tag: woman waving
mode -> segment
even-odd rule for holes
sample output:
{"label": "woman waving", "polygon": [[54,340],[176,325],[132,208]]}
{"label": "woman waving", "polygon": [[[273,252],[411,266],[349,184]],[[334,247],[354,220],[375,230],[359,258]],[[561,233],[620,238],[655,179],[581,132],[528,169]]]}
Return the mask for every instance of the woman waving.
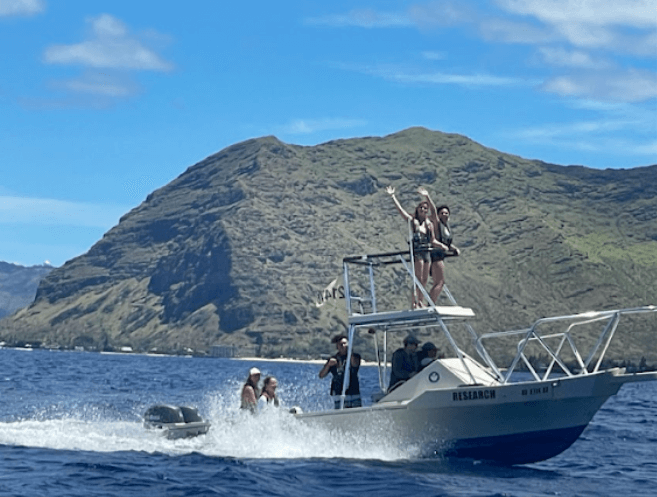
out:
{"label": "woman waving", "polygon": [[[397,209],[404,219],[411,223],[414,261],[414,269],[416,278],[424,288],[428,280],[431,262],[430,253],[432,245],[435,241],[434,227],[428,216],[429,209],[429,205],[428,201],[421,202],[415,209],[414,215],[410,215],[401,205],[395,196],[395,188],[389,185],[386,190],[393,200]],[[412,299],[412,308],[423,307],[423,296],[420,288],[416,287]]]}

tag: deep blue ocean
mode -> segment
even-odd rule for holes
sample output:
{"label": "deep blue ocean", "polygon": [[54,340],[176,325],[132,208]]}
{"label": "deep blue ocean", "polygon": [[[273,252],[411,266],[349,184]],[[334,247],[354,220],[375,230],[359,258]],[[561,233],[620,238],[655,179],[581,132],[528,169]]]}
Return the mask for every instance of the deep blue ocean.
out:
{"label": "deep blue ocean", "polygon": [[[394,445],[382,433],[381,440],[359,439],[308,427],[282,409],[255,416],[239,411],[239,391],[249,366],[258,365],[264,376],[271,374],[279,379],[279,395],[286,406],[298,405],[307,411],[332,406],[328,396],[329,380],[316,377],[321,365],[295,362],[274,362],[182,357],[108,354],[36,350],[0,349],[0,496],[313,496],[500,496],[519,497],[538,496],[653,497],[657,495],[657,382],[626,385],[604,405],[577,442],[563,454],[542,463],[513,467],[500,467],[469,460],[417,459],[411,451]],[[158,402],[195,406],[213,425],[208,435],[186,440],[169,440],[143,427],[142,416],[147,407]],[[360,377],[365,398],[376,388],[377,368],[362,367]]]}

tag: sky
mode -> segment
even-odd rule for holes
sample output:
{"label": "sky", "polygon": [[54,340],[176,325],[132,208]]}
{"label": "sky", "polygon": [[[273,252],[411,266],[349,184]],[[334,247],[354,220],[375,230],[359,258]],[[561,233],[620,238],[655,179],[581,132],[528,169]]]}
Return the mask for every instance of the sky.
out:
{"label": "sky", "polygon": [[309,0],[240,2],[195,0],[165,2],[148,0],[0,0],[0,260],[27,266],[47,263],[57,267],[88,250],[126,213],[198,161],[244,139],[272,135],[290,144],[313,145],[335,139],[386,135],[414,126],[463,135],[500,151],[552,163],[600,168],[631,168],[657,164],[657,0],[439,0],[417,1]]}

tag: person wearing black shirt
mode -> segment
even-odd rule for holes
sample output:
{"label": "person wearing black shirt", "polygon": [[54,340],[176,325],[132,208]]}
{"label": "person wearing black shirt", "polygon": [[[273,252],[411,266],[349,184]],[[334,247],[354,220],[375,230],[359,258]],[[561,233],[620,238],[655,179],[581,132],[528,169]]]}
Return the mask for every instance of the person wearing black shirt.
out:
{"label": "person wearing black shirt", "polygon": [[[337,335],[331,341],[336,344],[337,354],[329,358],[319,373],[319,378],[325,378],[330,372],[332,376],[330,394],[334,401],[334,408],[340,409],[341,398],[344,382],[348,348],[348,338],[344,335]],[[359,385],[358,371],[362,357],[356,353],[352,353],[351,362],[349,373],[349,384],[345,393],[344,408],[362,407]]]}
{"label": "person wearing black shirt", "polygon": [[403,341],[404,347],[397,350],[392,355],[391,374],[388,392],[392,391],[396,386],[408,380],[419,371],[420,367],[418,357],[416,352],[419,342],[417,338],[412,335],[408,335]]}

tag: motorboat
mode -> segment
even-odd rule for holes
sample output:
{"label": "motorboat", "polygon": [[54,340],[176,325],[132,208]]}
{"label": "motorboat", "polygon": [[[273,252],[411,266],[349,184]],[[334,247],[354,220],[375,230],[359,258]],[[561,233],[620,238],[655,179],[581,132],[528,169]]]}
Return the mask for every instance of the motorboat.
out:
{"label": "motorboat", "polygon": [[161,430],[166,438],[171,439],[189,438],[204,434],[208,432],[211,424],[199,415],[197,408],[186,406],[175,406],[162,404],[149,407],[144,415],[144,426],[148,429]]}
{"label": "motorboat", "polygon": [[[449,457],[468,458],[510,465],[531,463],[554,457],[567,449],[575,442],[604,403],[626,383],[657,380],[657,371],[628,373],[624,368],[609,367],[604,359],[623,316],[656,313],[657,307],[649,306],[541,318],[525,329],[477,334],[469,322],[474,316],[474,310],[459,305],[446,287],[442,289],[450,305],[435,305],[414,275],[411,252],[349,256],[343,259],[344,294],[347,311],[349,345],[347,364],[353,352],[354,334],[366,330],[373,334],[379,373],[379,392],[375,393],[369,406],[345,409],[344,401],[349,382],[349,367],[346,372],[339,410],[298,413],[297,418],[307,423],[316,423],[347,433],[355,431],[367,435],[386,437],[419,457]],[[398,387],[390,389],[387,384],[387,349],[388,333],[410,333],[440,337],[449,353],[435,360]],[[399,301],[406,301],[410,287],[401,288],[405,297],[379,298],[375,276],[382,276],[383,285],[399,289],[398,278],[386,272],[395,267],[421,291],[429,305],[418,309],[400,309]],[[508,350],[504,364],[492,358],[501,349]],[[544,357],[544,363],[537,367],[535,357]],[[497,340],[505,347],[490,346]],[[465,341],[471,345],[466,354]]]}

